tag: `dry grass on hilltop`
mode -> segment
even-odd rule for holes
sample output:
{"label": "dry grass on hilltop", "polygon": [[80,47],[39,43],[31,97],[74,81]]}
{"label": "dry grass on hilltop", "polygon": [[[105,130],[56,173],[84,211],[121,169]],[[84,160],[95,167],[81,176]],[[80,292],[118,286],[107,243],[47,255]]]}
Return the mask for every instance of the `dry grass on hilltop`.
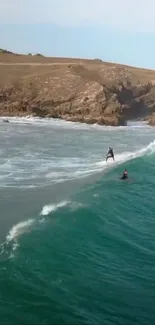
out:
{"label": "dry grass on hilltop", "polygon": [[24,115],[29,113],[41,116],[49,116],[63,118],[69,120],[76,120],[89,123],[110,124],[115,125],[124,124],[126,119],[145,116],[151,114],[155,111],[155,71],[122,65],[104,62],[98,59],[94,60],[79,59],[46,57],[39,55],[20,55],[0,52],[0,115],[17,115]]}

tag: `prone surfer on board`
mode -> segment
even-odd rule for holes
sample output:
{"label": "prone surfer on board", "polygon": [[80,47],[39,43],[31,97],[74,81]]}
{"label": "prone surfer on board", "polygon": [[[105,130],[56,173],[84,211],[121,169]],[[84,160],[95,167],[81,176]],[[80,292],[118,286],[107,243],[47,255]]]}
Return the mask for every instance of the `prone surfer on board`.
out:
{"label": "prone surfer on board", "polygon": [[110,147],[109,146],[108,151],[106,158],[106,162],[109,158],[113,158],[113,160],[115,160],[114,157],[114,153],[112,148]]}
{"label": "prone surfer on board", "polygon": [[123,178],[123,180],[128,178],[128,173],[127,169],[125,169],[121,178],[122,180]]}

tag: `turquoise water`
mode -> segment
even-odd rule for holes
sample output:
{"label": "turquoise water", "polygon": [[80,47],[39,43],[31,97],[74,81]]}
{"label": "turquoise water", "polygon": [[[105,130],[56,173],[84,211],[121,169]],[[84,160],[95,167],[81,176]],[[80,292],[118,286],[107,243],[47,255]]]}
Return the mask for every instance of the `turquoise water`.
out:
{"label": "turquoise water", "polygon": [[[103,127],[49,120],[19,119],[13,118],[8,124],[0,123],[0,203],[1,207],[0,228],[1,253],[0,257],[0,324],[7,324],[138,324],[154,324],[155,320],[155,203],[154,197],[155,179],[155,130],[142,123],[130,123],[128,127]],[[105,155],[109,144],[114,148],[116,161],[105,163]],[[130,180],[121,182],[119,178],[124,168],[128,169]]]}

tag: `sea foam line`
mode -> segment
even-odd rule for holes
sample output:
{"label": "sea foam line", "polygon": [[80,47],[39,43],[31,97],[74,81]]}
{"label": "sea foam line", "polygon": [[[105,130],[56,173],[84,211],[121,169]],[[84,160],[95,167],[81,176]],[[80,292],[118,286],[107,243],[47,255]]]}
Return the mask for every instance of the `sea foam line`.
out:
{"label": "sea foam line", "polygon": [[60,119],[46,118],[48,117],[43,118],[37,117],[33,117],[32,115],[29,115],[24,117],[13,116],[15,117],[6,116],[0,117],[0,121],[7,120],[12,123],[25,124],[41,125],[45,125],[46,124],[50,126],[51,125],[55,127],[59,127],[78,129],[84,129],[88,130],[92,129],[99,130],[110,131],[115,129],[116,130],[124,129],[124,130],[132,128],[139,128],[143,127],[147,128],[151,128],[152,127],[148,125],[146,121],[129,121],[127,122],[127,126],[112,126],[98,125],[97,123],[93,124],[91,124],[76,122],[67,121]]}
{"label": "sea foam line", "polygon": [[[33,219],[29,219],[25,221],[22,221],[13,226],[10,230],[6,237],[5,241],[0,245],[0,254],[1,256],[4,252],[5,253],[9,254],[9,257],[14,257],[14,253],[15,251],[19,246],[18,241],[18,237],[30,231],[31,231],[32,227],[37,220]],[[66,201],[63,201],[56,204],[51,204],[43,206],[42,210],[40,214],[42,216],[46,216],[52,212],[57,210],[57,209],[65,206],[70,202]],[[39,223],[45,222],[44,221],[44,219],[39,219]],[[11,252],[10,251],[11,248]]]}
{"label": "sea foam line", "polygon": [[[113,159],[107,161],[103,160],[98,162],[90,163],[86,165],[84,165],[85,167],[84,169],[74,171],[71,175],[66,175],[68,180],[73,179],[85,177],[101,171],[105,171],[116,166],[117,165],[122,164],[127,161],[129,161],[144,155],[147,154],[152,154],[155,150],[155,139],[154,141],[149,143],[149,145],[138,150],[134,152],[123,152],[120,154],[116,154],[115,157],[115,161],[111,160]],[[49,176],[50,178],[50,173],[46,175],[46,177]],[[79,166],[80,168],[80,164],[79,162]],[[87,165],[88,168],[86,168]]]}
{"label": "sea foam line", "polygon": [[98,172],[108,171],[109,169],[114,168],[118,165],[123,164],[123,163],[137,158],[142,156],[146,154],[149,155],[155,152],[155,139],[152,143],[151,141],[149,145],[134,152],[124,152],[120,154],[116,154],[115,157],[115,161],[112,160],[114,159],[109,159],[108,161],[104,160],[95,163],[91,165],[89,165],[89,167],[91,166],[91,169],[77,170],[79,171],[74,172],[72,179],[80,178],[89,176]]}
{"label": "sea foam line", "polygon": [[116,153],[115,157],[115,161],[112,160],[112,159],[106,162],[107,161],[101,161],[96,163],[97,166],[100,167],[100,170],[107,169],[110,167],[114,167],[119,164],[123,164],[124,162],[129,161],[142,156],[146,154],[149,155],[155,152],[155,140],[152,142],[147,146],[141,149],[134,152],[124,152],[120,154],[117,155]]}
{"label": "sea foam line", "polygon": [[15,251],[19,246],[18,241],[18,237],[25,233],[30,231],[31,229],[31,228],[35,222],[35,219],[27,219],[29,220],[19,222],[15,225],[13,225],[6,237],[5,241],[0,245],[0,255],[3,255],[5,252],[8,256],[8,253],[10,258],[14,257],[14,253]]}
{"label": "sea foam line", "polygon": [[42,211],[41,209],[40,215],[45,216],[51,213],[52,212],[57,210],[58,208],[66,206],[69,202],[67,201],[62,201],[62,202],[55,204],[51,204],[43,206]]}
{"label": "sea foam line", "polygon": [[6,237],[6,241],[9,242],[14,240],[22,234],[28,231],[29,231],[30,226],[32,226],[34,224],[35,220],[33,219],[28,219],[28,220],[20,222],[13,226]]}
{"label": "sea foam line", "polygon": [[[15,183],[10,183],[8,176],[4,174],[0,176],[1,180],[1,186],[7,187],[28,188],[33,188],[42,186],[46,185],[46,178],[48,181],[48,185],[49,183],[52,185],[54,184],[76,179],[86,177],[94,174],[99,172],[103,172],[112,168],[114,168],[118,165],[122,164],[126,162],[137,158],[144,155],[149,155],[155,152],[155,139],[154,141],[149,143],[149,145],[138,150],[134,152],[123,152],[120,154],[116,154],[115,156],[115,160],[114,162],[111,158],[106,162],[105,160],[95,161],[97,162],[94,161],[90,163],[85,162],[85,165],[82,161],[82,166],[80,160],[78,165],[77,161],[74,167],[74,163],[73,163],[74,170],[70,169],[69,167],[69,171],[55,172],[48,172],[47,175],[45,171],[44,179],[39,183],[34,184],[34,179],[38,177],[38,173],[34,176],[32,174],[33,184],[23,184],[21,185],[16,183],[17,178],[17,176],[13,178]],[[65,168],[67,165],[66,160],[65,162]],[[79,164],[79,169],[77,168],[78,166]],[[71,167],[71,164],[68,165]],[[62,176],[61,178],[59,177]],[[3,181],[4,178],[4,183]],[[51,208],[46,208],[49,209]]]}

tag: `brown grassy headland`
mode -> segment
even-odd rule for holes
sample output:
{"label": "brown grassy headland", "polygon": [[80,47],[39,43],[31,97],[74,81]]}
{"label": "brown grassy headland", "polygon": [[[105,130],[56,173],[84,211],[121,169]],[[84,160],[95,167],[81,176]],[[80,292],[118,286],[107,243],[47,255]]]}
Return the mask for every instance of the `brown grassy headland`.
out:
{"label": "brown grassy headland", "polygon": [[25,55],[15,54],[4,50],[0,50],[0,115],[19,116],[31,115],[45,117],[61,118],[66,120],[109,125],[124,125],[127,119],[143,118],[147,118],[151,125],[155,124],[155,118],[153,113],[155,113],[155,71],[151,70],[136,68],[123,65],[104,62],[98,59],[94,60],[64,58],[46,57],[39,55]]}

